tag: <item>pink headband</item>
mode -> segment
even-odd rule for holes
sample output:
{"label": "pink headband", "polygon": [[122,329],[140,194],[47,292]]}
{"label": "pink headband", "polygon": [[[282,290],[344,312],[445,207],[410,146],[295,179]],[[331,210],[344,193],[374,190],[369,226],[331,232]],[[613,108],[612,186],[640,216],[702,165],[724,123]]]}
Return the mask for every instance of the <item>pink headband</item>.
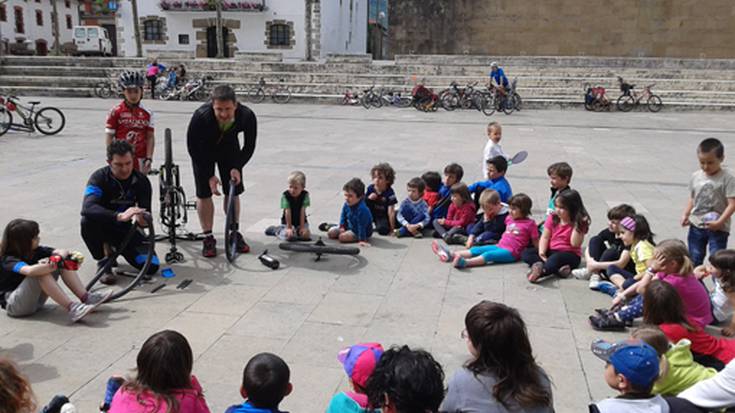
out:
{"label": "pink headband", "polygon": [[635,232],[636,226],[635,220],[633,218],[629,217],[625,217],[620,221],[620,225],[624,228],[632,232]]}

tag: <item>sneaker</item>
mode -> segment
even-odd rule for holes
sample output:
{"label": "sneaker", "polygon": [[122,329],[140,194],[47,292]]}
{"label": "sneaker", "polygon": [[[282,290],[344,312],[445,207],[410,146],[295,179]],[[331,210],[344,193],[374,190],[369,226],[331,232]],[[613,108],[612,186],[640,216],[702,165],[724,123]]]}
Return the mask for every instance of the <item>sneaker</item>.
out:
{"label": "sneaker", "polygon": [[73,302],[69,311],[69,316],[72,322],[77,322],[95,309],[97,305],[86,304],[79,302]]}
{"label": "sneaker", "polygon": [[251,250],[250,249],[249,245],[245,242],[244,238],[240,232],[239,231],[235,233],[236,239],[237,249],[239,253],[247,253]]}
{"label": "sneaker", "polygon": [[320,231],[327,232],[330,228],[332,225],[326,222],[324,222],[319,224],[318,228]]}
{"label": "sneaker", "polygon": [[454,268],[462,269],[466,267],[467,266],[466,259],[463,257],[458,255],[454,257],[453,264]]}
{"label": "sneaker", "polygon": [[446,240],[447,244],[460,245],[466,244],[468,238],[464,235],[459,234],[455,234],[451,236]]}
{"label": "sneaker", "polygon": [[111,290],[106,290],[104,291],[88,293],[86,299],[83,303],[90,305],[98,305],[107,302],[114,292]]}
{"label": "sneaker", "polygon": [[587,268],[583,267],[584,268],[579,268],[572,270],[572,276],[576,279],[582,280],[586,280],[590,279],[592,274]]}
{"label": "sneaker", "polygon": [[103,274],[99,280],[102,284],[107,285],[115,285],[116,283],[117,277],[114,273],[110,272],[108,272]]}
{"label": "sneaker", "polygon": [[393,235],[397,238],[398,238],[402,237],[400,229],[394,229],[393,231]]}
{"label": "sneaker", "polygon": [[561,278],[565,279],[570,277],[571,275],[572,270],[570,266],[568,265],[564,265],[557,271],[557,275]]}
{"label": "sneaker", "polygon": [[527,278],[529,282],[533,283],[537,282],[540,277],[542,276],[543,272],[543,263],[539,262],[535,262],[531,267],[531,268],[527,274]]}
{"label": "sneaker", "polygon": [[439,258],[440,262],[448,262],[453,261],[453,254],[449,248],[445,245],[437,240],[432,240],[432,250]]}
{"label": "sneaker", "polygon": [[599,286],[601,279],[600,275],[595,273],[594,273],[590,275],[589,282],[589,288],[593,290],[597,290]]}
{"label": "sneaker", "polygon": [[612,314],[608,316],[598,316],[594,315],[589,317],[590,323],[593,329],[600,331],[626,331],[626,323],[617,319]]}
{"label": "sneaker", "polygon": [[423,233],[421,231],[417,231],[413,236],[414,238],[419,239],[423,238]]}
{"label": "sneaker", "polygon": [[276,236],[276,234],[278,227],[276,226],[270,226],[265,229],[265,235],[270,236]]}
{"label": "sneaker", "polygon": [[216,239],[211,235],[204,238],[203,243],[202,253],[204,257],[211,258],[217,256],[216,243]]}
{"label": "sneaker", "polygon": [[614,298],[619,291],[617,287],[612,282],[606,281],[601,281],[598,286],[597,290]]}

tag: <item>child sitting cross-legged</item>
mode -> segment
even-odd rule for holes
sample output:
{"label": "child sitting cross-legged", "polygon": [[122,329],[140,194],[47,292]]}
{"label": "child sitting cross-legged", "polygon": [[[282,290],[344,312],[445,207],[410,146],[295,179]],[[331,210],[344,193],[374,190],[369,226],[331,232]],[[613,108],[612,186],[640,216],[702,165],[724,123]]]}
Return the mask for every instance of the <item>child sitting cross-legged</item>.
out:
{"label": "child sitting cross-legged", "polygon": [[470,193],[466,185],[460,182],[451,186],[451,203],[446,218],[441,218],[434,220],[434,237],[443,239],[449,244],[464,244],[466,241],[466,227],[474,222],[475,218],[476,207],[471,199]]}
{"label": "child sitting cross-legged", "polygon": [[440,197],[435,205],[429,205],[432,222],[439,218],[445,218],[448,212],[449,205],[451,204],[451,187],[457,183],[461,182],[464,174],[462,166],[456,163],[451,163],[444,167],[444,177],[438,191]]}
{"label": "child sitting cross-legged", "polygon": [[306,216],[306,208],[310,206],[309,192],[305,190],[306,177],[302,171],[293,171],[288,178],[288,189],[282,193],[280,204],[282,210],[281,225],[268,227],[265,231],[266,235],[274,235],[283,240],[294,241],[298,239],[307,240],[310,238],[310,234]]}
{"label": "child sitting cross-legged", "polygon": [[368,397],[365,390],[368,380],[372,374],[384,351],[382,346],[378,343],[363,343],[354,345],[339,352],[338,359],[342,364],[349,379],[352,390],[338,393],[333,396],[326,411],[328,413],[377,413],[381,410],[373,410],[369,408]]}
{"label": "child sitting cross-legged", "polygon": [[343,186],[345,202],[342,208],[339,225],[324,223],[320,224],[319,229],[328,232],[329,239],[336,239],[343,243],[350,243],[357,242],[362,246],[369,246],[368,240],[372,234],[373,229],[371,212],[366,205],[364,200],[365,196],[365,187],[363,182],[358,178],[353,178]]}
{"label": "child sitting cross-legged", "polygon": [[410,180],[407,184],[408,196],[400,205],[397,215],[397,220],[400,226],[395,232],[396,237],[403,237],[411,235],[415,238],[423,238],[422,230],[429,223],[430,217],[428,212],[429,208],[423,197],[425,185],[421,178],[415,177]]}
{"label": "child sitting cross-legged", "polygon": [[439,191],[442,187],[442,179],[438,172],[434,171],[430,171],[422,174],[421,179],[424,183],[425,187],[422,198],[426,201],[430,213],[440,200],[441,200],[442,196]]}
{"label": "child sitting cross-legged", "polygon": [[611,265],[616,265],[629,271],[635,271],[634,265],[630,259],[630,252],[624,245],[619,236],[621,231],[620,221],[625,218],[634,216],[636,212],[632,206],[625,204],[621,204],[609,209],[607,213],[608,222],[607,227],[589,239],[584,258],[586,266],[571,271],[576,279],[590,279],[591,288],[599,284],[602,275],[606,274],[607,268]]}
{"label": "child sitting cross-legged", "polygon": [[476,201],[476,207],[479,200],[479,195],[486,189],[495,189],[499,194],[502,202],[508,202],[513,193],[511,187],[505,176],[508,166],[508,160],[503,156],[496,156],[487,160],[487,175],[486,180],[476,182],[467,187]]}
{"label": "child sitting cross-legged", "polygon": [[483,212],[477,216],[477,221],[468,227],[469,237],[466,243],[467,248],[483,245],[497,243],[505,231],[506,226],[505,222],[508,215],[508,210],[507,205],[501,202],[499,194],[495,190],[489,189],[485,189],[480,196],[479,202]]}
{"label": "child sitting cross-legged", "polygon": [[395,172],[389,163],[380,163],[372,167],[370,171],[372,182],[367,188],[365,195],[365,202],[372,215],[372,218],[375,224],[375,230],[381,235],[390,235],[396,227],[395,218],[395,205],[398,202],[392,186],[395,180]]}
{"label": "child sitting cross-legged", "polygon": [[241,395],[245,400],[243,404],[230,406],[225,413],[280,413],[278,406],[283,399],[292,392],[293,387],[290,381],[290,369],[283,359],[273,353],[259,353],[252,357],[244,367],[242,384],[240,390]]}
{"label": "child sitting cross-legged", "polygon": [[505,231],[497,245],[488,245],[470,248],[470,249],[453,252],[436,240],[432,244],[432,249],[438,255],[440,260],[444,262],[452,262],[458,268],[479,266],[494,263],[509,263],[518,261],[524,248],[531,243],[536,247],[538,246],[539,236],[536,225],[531,216],[532,200],[522,192],[511,197],[509,204],[510,213],[505,217]]}
{"label": "child sitting cross-legged", "polygon": [[721,334],[728,337],[735,336],[735,317],[733,317],[733,305],[735,302],[735,250],[728,249],[724,250],[721,249],[710,255],[708,264],[695,268],[694,272],[698,279],[703,279],[711,275],[714,281],[715,289],[710,295],[713,317],[717,323],[728,323],[728,325],[721,329]]}

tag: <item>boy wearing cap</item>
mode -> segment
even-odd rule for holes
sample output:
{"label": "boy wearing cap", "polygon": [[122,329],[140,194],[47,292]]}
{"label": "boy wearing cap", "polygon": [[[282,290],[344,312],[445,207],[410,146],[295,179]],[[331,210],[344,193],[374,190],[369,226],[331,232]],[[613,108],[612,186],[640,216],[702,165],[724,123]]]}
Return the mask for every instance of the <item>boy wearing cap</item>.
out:
{"label": "boy wearing cap", "polygon": [[352,412],[359,413],[380,412],[380,410],[370,410],[368,407],[368,398],[365,392],[367,381],[383,353],[383,347],[378,343],[363,343],[351,346],[339,352],[337,358],[341,362],[348,377],[353,390],[339,393],[334,395],[326,411],[328,413],[347,413]]}
{"label": "boy wearing cap", "polygon": [[283,359],[273,353],[259,353],[252,357],[248,362],[243,371],[243,380],[240,392],[245,402],[239,405],[234,405],[228,408],[225,413],[280,413],[278,406],[283,399],[290,394],[293,388],[290,382],[290,369]]}

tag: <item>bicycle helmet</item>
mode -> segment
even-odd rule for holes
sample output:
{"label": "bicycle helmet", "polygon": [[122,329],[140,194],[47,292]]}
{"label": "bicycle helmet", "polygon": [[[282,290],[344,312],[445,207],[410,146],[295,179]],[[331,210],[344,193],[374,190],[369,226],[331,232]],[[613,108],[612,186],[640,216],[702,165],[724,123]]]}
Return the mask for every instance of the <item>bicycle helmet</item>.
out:
{"label": "bicycle helmet", "polygon": [[497,62],[494,61],[490,64],[491,68],[498,68],[499,66]]}
{"label": "bicycle helmet", "polygon": [[119,86],[123,89],[137,87],[142,89],[145,83],[145,79],[140,72],[130,71],[125,71],[120,74],[118,81]]}

